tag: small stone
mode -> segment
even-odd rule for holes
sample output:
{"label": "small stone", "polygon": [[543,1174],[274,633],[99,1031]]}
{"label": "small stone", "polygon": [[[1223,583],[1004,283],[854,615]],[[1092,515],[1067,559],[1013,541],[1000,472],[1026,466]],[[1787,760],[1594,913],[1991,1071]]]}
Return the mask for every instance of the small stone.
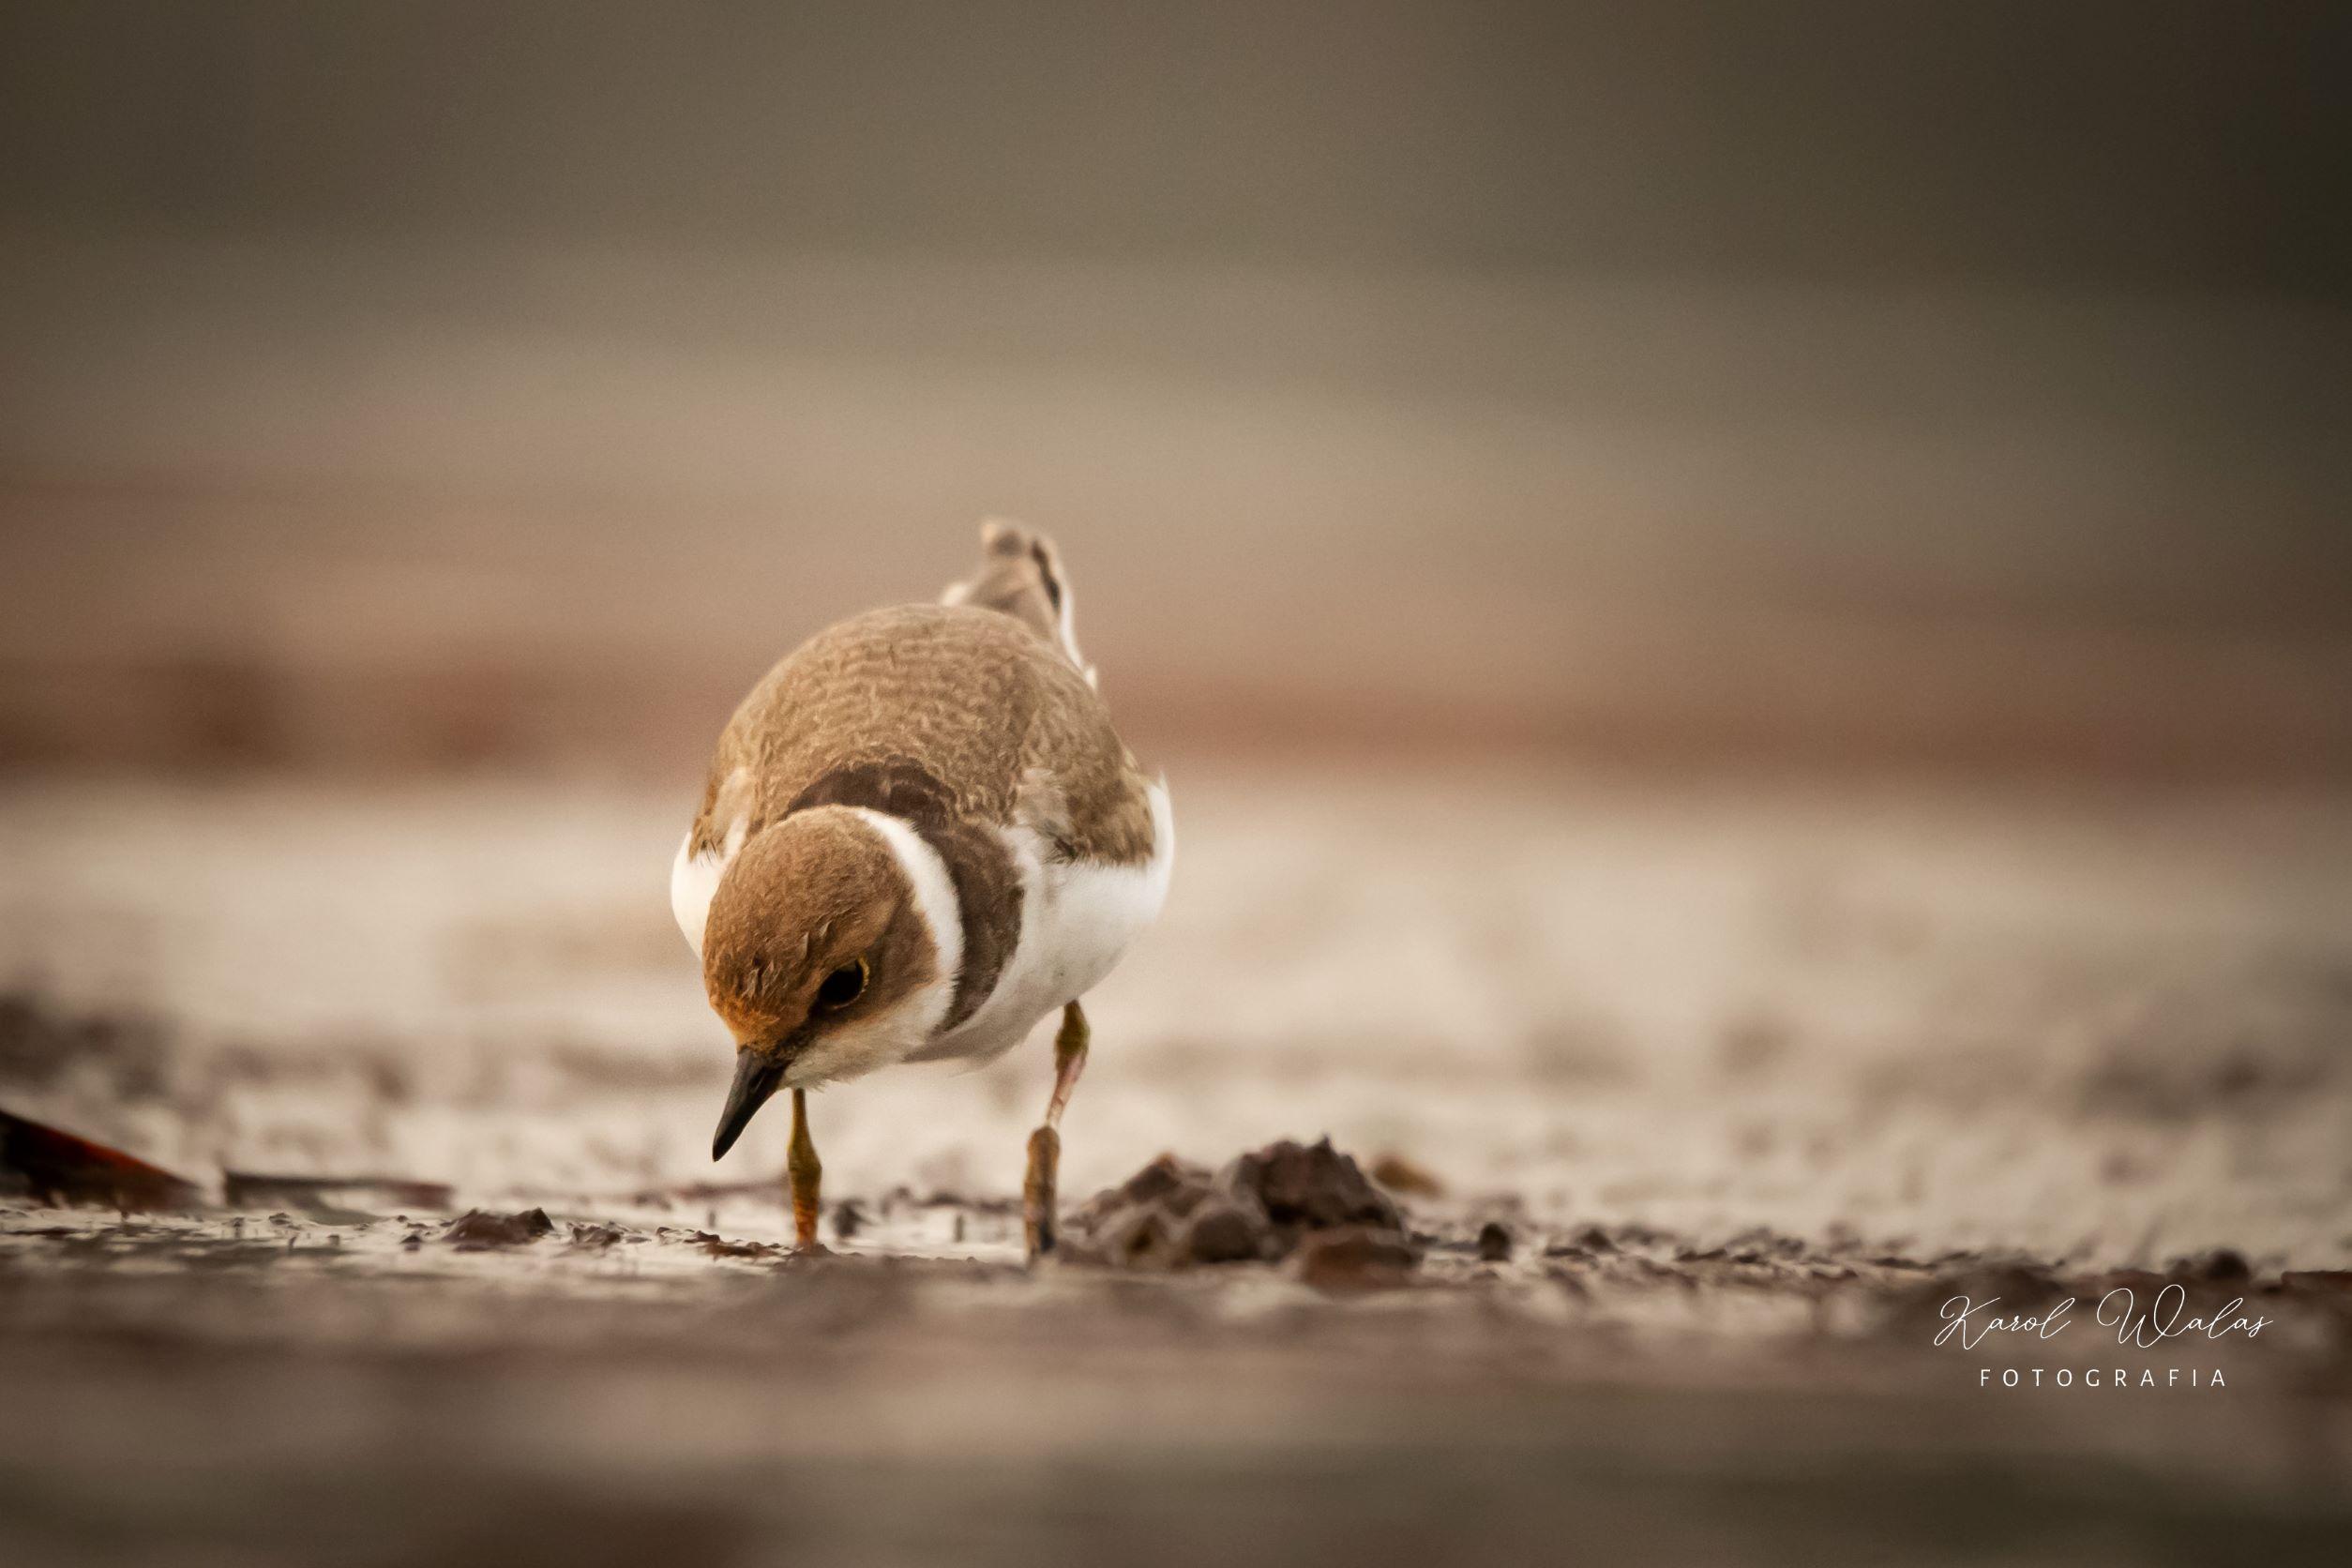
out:
{"label": "small stone", "polygon": [[1476,1243],[1477,1254],[1482,1261],[1492,1263],[1509,1261],[1514,1252],[1514,1240],[1508,1229],[1499,1222],[1490,1221],[1484,1225],[1478,1234]]}
{"label": "small stone", "polygon": [[867,1224],[867,1216],[854,1199],[847,1199],[837,1205],[832,1217],[834,1231],[837,1241],[852,1240]]}

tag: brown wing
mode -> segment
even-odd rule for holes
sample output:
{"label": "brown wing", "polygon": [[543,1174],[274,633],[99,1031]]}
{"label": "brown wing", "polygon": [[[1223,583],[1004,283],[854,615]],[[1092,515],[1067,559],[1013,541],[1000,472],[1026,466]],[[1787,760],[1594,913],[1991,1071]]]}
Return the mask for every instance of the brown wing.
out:
{"label": "brown wing", "polygon": [[801,807],[829,802],[894,810],[921,825],[939,821],[1033,826],[1071,855],[1133,865],[1150,857],[1153,833],[1146,782],[1116,733],[1101,698],[1059,648],[1010,615],[973,606],[907,606],[867,612],[822,631],[775,667],[742,702],[719,741],[694,833],[695,852],[716,850],[738,822],[752,831]]}

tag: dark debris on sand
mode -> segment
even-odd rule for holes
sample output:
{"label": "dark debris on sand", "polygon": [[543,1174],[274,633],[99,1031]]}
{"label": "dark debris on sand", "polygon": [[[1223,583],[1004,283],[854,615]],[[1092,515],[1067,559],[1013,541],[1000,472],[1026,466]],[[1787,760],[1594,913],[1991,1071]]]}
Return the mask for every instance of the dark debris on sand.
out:
{"label": "dark debris on sand", "polygon": [[[195,1213],[212,1208],[201,1184],[106,1144],[0,1109],[0,1195],[16,1194],[64,1206],[98,1206],[130,1213]],[[222,1173],[220,1206],[233,1210],[260,1211],[290,1206],[336,1223],[361,1223],[375,1216],[344,1204],[356,1200],[373,1200],[410,1207],[446,1208],[452,1200],[452,1188],[445,1184],[379,1175],[338,1176],[281,1175],[228,1169]],[[0,1018],[0,1034],[22,1026]],[[6,1013],[8,999],[0,997],[0,1013]]]}
{"label": "dark debris on sand", "polygon": [[1420,1249],[1406,1230],[1398,1206],[1327,1138],[1310,1146],[1287,1139],[1240,1155],[1218,1173],[1166,1153],[1121,1184],[1098,1194],[1077,1211],[1064,1251],[1072,1260],[1107,1266],[1161,1271],[1247,1262],[1289,1262],[1301,1278],[1330,1289],[1403,1283],[1420,1262]]}
{"label": "dark debris on sand", "polygon": [[716,1259],[755,1260],[778,1259],[784,1256],[789,1249],[774,1244],[726,1238],[712,1232],[697,1230],[691,1233],[690,1240],[706,1256]]}
{"label": "dark debris on sand", "polygon": [[125,1211],[188,1211],[203,1207],[202,1192],[194,1183],[108,1146],[0,1110],[0,1174],[8,1185],[53,1203],[98,1205]]}
{"label": "dark debris on sand", "polygon": [[610,1248],[635,1238],[620,1226],[602,1222],[572,1223],[569,1229],[569,1244],[576,1248],[597,1250]]}
{"label": "dark debris on sand", "polygon": [[553,1233],[555,1226],[543,1208],[535,1208],[511,1214],[498,1214],[475,1209],[449,1223],[443,1234],[445,1239],[462,1250],[477,1250],[527,1244]]}

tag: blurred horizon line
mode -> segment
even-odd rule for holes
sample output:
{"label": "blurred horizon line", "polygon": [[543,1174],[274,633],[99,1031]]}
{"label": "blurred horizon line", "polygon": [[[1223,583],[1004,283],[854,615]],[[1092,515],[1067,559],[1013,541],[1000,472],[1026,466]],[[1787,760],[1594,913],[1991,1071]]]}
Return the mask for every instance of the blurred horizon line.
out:
{"label": "blurred horizon line", "polygon": [[[1214,644],[1189,643],[1156,659],[1116,625],[1124,605],[1084,590],[1080,634],[1138,756],[1223,754],[1238,761],[1565,761],[1577,767],[1684,774],[1756,769],[1836,774],[1921,771],[1984,779],[2339,783],[2352,778],[2352,642],[2323,627],[2299,634],[2012,603],[1879,608],[1637,599],[1561,605],[1546,657],[1480,687],[1474,653],[1415,679],[1410,661],[1355,679],[1345,649],[1292,662],[1217,657]],[[327,624],[349,637],[271,635],[268,617],[219,613],[208,631],[169,617],[101,647],[0,639],[0,770],[418,776],[490,769],[698,780],[707,749],[745,689],[803,638],[864,603],[808,599],[809,617],[716,628],[688,613],[617,624],[598,618],[621,595],[676,604],[679,583],[631,580],[624,569],[594,592],[603,603],[539,605],[505,601],[513,578],[496,572],[468,594],[481,619],[430,617],[384,636],[383,612]],[[85,476],[41,483],[0,476],[0,518],[47,505],[131,514],[134,533],[265,503],[305,514],[329,497],[348,521],[353,498],[334,485],[248,490],[152,481],[117,488]],[[884,591],[868,603],[913,602],[927,594]],[[532,621],[570,629],[542,641],[528,634]],[[942,560],[963,530],[941,526]]]}

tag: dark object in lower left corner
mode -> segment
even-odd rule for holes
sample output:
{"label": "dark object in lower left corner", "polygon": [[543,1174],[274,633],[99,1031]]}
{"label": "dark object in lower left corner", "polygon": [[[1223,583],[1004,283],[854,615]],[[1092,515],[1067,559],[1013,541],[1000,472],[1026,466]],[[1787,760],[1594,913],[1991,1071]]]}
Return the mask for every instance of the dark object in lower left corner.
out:
{"label": "dark object in lower left corner", "polygon": [[0,1109],[0,1178],[42,1200],[60,1204],[113,1207],[124,1211],[190,1211],[205,1207],[201,1189],[192,1182],[114,1149]]}

